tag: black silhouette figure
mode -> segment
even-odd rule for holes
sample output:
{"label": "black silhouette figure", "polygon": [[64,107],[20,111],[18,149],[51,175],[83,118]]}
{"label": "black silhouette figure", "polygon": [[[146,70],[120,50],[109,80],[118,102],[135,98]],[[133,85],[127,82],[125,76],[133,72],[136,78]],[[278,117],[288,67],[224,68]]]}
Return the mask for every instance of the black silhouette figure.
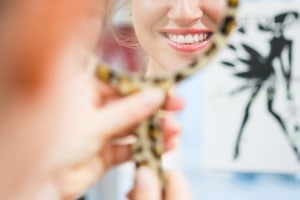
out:
{"label": "black silhouette figure", "polygon": [[[263,56],[249,45],[242,43],[241,45],[245,51],[249,54],[249,58],[245,59],[241,58],[237,58],[237,62],[243,63],[248,67],[248,71],[233,74],[240,78],[251,80],[253,84],[249,84],[241,87],[231,93],[231,94],[235,94],[249,88],[253,90],[247,103],[236,141],[234,152],[234,160],[238,159],[240,155],[240,145],[244,129],[249,119],[251,107],[259,93],[262,91],[262,86],[266,87],[267,97],[267,108],[269,113],[280,126],[290,146],[300,161],[299,150],[294,142],[290,139],[286,125],[281,116],[275,111],[273,107],[276,94],[276,73],[273,62],[278,58],[280,65],[280,70],[285,80],[286,96],[288,101],[292,100],[291,88],[292,72],[292,59],[293,41],[286,38],[284,34],[285,30],[299,20],[299,12],[285,12],[274,17],[271,23],[263,24],[258,24],[258,28],[260,31],[264,31],[272,33],[272,37],[269,43],[270,47],[270,51],[267,56]],[[223,64],[228,67],[235,67],[236,63],[224,61]],[[287,51],[288,59],[288,64],[284,63],[283,58],[283,52]],[[246,28],[242,27],[238,30],[240,34],[246,34]],[[232,51],[236,51],[238,49],[233,45],[229,45],[229,47]]]}

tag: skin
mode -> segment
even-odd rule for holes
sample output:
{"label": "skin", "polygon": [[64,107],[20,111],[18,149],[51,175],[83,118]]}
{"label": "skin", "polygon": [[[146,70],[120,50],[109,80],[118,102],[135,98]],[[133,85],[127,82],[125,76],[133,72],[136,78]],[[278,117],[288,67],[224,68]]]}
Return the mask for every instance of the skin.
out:
{"label": "skin", "polygon": [[[165,33],[174,34],[189,34],[196,30],[201,32],[208,30],[212,32],[216,31],[223,19],[223,15],[226,7],[226,0],[163,0],[159,1],[155,0],[130,0],[131,4],[132,20],[137,38],[141,46],[145,51],[148,56],[148,64],[146,74],[147,77],[164,76],[169,73],[178,71],[187,66],[196,59],[199,54],[203,52],[206,48],[193,49],[193,51],[182,51],[175,48],[167,41]],[[128,194],[129,200],[157,200],[161,199],[161,193],[157,178],[147,168],[142,168],[137,171],[134,187]],[[164,199],[168,200],[191,199],[191,196],[184,178],[179,174],[175,172],[171,172],[166,174],[167,183],[166,194]]]}
{"label": "skin", "polygon": [[[146,168],[141,168],[137,171],[135,179],[134,188],[129,192],[127,196],[129,200],[161,200],[161,190],[159,186],[159,182],[157,178],[151,171]],[[180,200],[184,199],[188,200],[192,199],[188,186],[187,182],[186,182],[184,177],[179,173],[175,171],[171,171],[166,174],[167,187],[165,191],[165,200]]]}
{"label": "skin", "polygon": [[216,30],[219,24],[222,20],[222,13],[224,13],[226,2],[225,0],[165,0],[161,1],[153,0],[131,0],[131,7],[133,24],[135,29],[136,35],[141,45],[149,57],[149,62],[147,74],[149,76],[160,76],[167,74],[171,71],[178,71],[192,62],[203,50],[203,48],[193,50],[188,52],[179,50],[174,48],[168,43],[167,38],[162,32],[166,33],[174,33],[174,31],[184,31],[190,33],[191,29],[197,30],[196,33],[203,31],[208,31],[212,32]]}
{"label": "skin", "polygon": [[[1,110],[0,117],[0,130],[1,134],[0,147],[1,164],[0,169],[0,199],[27,199],[38,200],[73,199],[81,195],[92,184],[113,166],[129,160],[131,156],[131,144],[121,144],[117,142],[131,135],[133,127],[151,115],[164,103],[167,110],[177,110],[182,108],[182,102],[178,98],[172,97],[165,99],[162,91],[154,88],[123,98],[111,87],[97,80],[86,71],[82,62],[84,55],[75,47],[79,44],[83,44],[87,49],[91,49],[102,28],[98,27],[91,31],[90,35],[84,32],[86,25],[93,24],[98,21],[90,14],[91,8],[100,13],[97,17],[99,24],[104,20],[105,12],[110,1],[100,1],[89,7],[84,7],[87,1],[53,0],[44,5],[34,0],[25,0],[20,4],[11,4],[1,21],[1,25],[5,27],[0,34],[7,36],[6,44],[0,47],[0,52],[5,52],[7,56],[3,56],[0,65],[1,76],[0,101]],[[172,148],[179,131],[178,126],[165,118],[163,125],[163,130],[167,149]],[[41,15],[32,11],[34,7],[42,10]],[[58,15],[61,20],[54,20]],[[68,5],[78,5],[73,8]],[[86,16],[81,19],[77,16]],[[127,117],[129,112],[131,117]]]}

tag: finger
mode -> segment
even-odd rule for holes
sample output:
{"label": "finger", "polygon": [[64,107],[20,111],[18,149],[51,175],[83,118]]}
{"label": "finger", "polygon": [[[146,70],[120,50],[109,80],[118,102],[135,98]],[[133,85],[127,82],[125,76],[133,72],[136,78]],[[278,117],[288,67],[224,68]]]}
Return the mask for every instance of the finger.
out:
{"label": "finger", "polygon": [[[105,160],[108,167],[109,167],[120,164],[127,161],[131,159],[132,153],[132,145],[136,140],[133,133],[134,132],[133,127],[128,128],[130,129],[124,131],[116,134],[109,140],[112,141],[107,143],[107,147],[103,148],[107,151],[106,152],[102,154],[107,157]],[[175,148],[177,146],[179,133],[181,129],[177,122],[174,119],[170,118],[164,118],[162,121],[162,132],[164,136],[164,147],[165,145],[164,151],[168,151]]]}
{"label": "finger", "polygon": [[96,97],[96,106],[102,106],[106,104],[108,102],[112,100],[118,98],[116,97],[120,97],[120,95],[117,90],[113,87],[103,82],[98,80],[99,79],[93,79],[93,84],[95,88],[96,94],[98,94]]}
{"label": "finger", "polygon": [[179,135],[181,131],[181,127],[177,121],[172,117],[169,117],[167,116],[162,119],[162,131],[164,134],[165,141],[169,140],[168,139]]}
{"label": "finger", "polygon": [[128,137],[132,137],[134,136],[135,128],[137,126],[132,126],[126,130],[123,131],[119,133],[115,134],[114,135],[112,138],[114,141],[123,140],[123,139]]}
{"label": "finger", "polygon": [[[178,146],[178,141],[181,128],[177,121],[170,117],[166,118],[162,118],[162,131],[164,142],[164,151],[166,152],[171,150]],[[133,133],[134,133],[134,127],[131,127],[131,128],[121,133],[115,135],[111,140],[113,141],[113,145],[117,146],[118,145],[124,146],[124,144],[126,145],[130,145],[134,144],[135,141],[136,143],[136,139]],[[131,150],[129,150],[128,153],[131,153]],[[130,155],[126,157],[129,159]],[[113,163],[115,164],[119,164],[119,162],[117,163]]]}
{"label": "finger", "polygon": [[164,134],[164,149],[166,152],[171,150],[177,147],[178,145],[178,141],[179,135],[181,131],[181,126],[172,118],[169,117],[162,119],[162,130]]}
{"label": "finger", "polygon": [[133,191],[133,193],[131,193],[132,199],[133,200],[161,200],[161,191],[158,179],[151,170],[145,167],[140,167],[137,171],[135,179],[135,183]]}
{"label": "finger", "polygon": [[[162,119],[162,131],[164,142],[164,152],[169,151],[175,148],[178,144],[178,140],[181,129],[180,125],[172,118],[169,117],[167,118]],[[124,144],[126,145],[130,145],[134,144],[135,141],[136,143],[136,139],[133,133],[134,133],[134,129],[132,126],[131,128],[127,130],[112,137],[113,145],[117,146],[118,145],[124,146]],[[115,163],[118,164],[120,163]]]}
{"label": "finger", "polygon": [[100,112],[95,115],[94,122],[96,130],[94,131],[100,130],[101,137],[103,136],[112,137],[126,130],[140,122],[147,119],[153,113],[161,106],[164,99],[164,95],[162,91],[158,89],[150,89],[141,92],[137,94],[118,100],[102,108]]}
{"label": "finger", "polygon": [[165,142],[164,151],[164,152],[168,152],[178,147],[178,142],[179,144],[178,140],[179,142],[179,137],[175,137]]}
{"label": "finger", "polygon": [[164,105],[163,109],[169,111],[177,111],[183,109],[184,105],[184,101],[181,99],[172,95],[168,95],[167,99]]}
{"label": "finger", "polygon": [[166,200],[181,200],[183,199],[188,200],[192,199],[191,196],[186,179],[180,173],[176,172],[168,172],[166,176],[167,183],[166,192]]}
{"label": "finger", "polygon": [[[162,131],[164,137],[164,141],[167,142],[173,138],[177,138],[177,137],[180,133],[182,129],[180,125],[173,117],[169,115],[170,116],[165,116],[161,119],[161,123]],[[114,135],[114,140],[119,141],[119,140],[121,141],[125,138],[130,136],[133,137],[134,135],[135,130],[134,129],[135,127],[133,126],[125,130],[120,133]]]}
{"label": "finger", "polygon": [[[115,139],[111,142],[110,147],[104,148],[106,152],[101,152],[102,154],[101,155],[105,157],[105,161],[104,163],[109,167],[121,164],[131,159],[133,154],[132,147],[133,143],[137,140],[135,138],[130,136],[125,136],[127,137]],[[172,137],[168,136],[164,138],[164,147],[165,145],[164,152],[169,151],[177,146],[178,142],[178,136],[179,135],[175,134]]]}
{"label": "finger", "polygon": [[124,163],[124,162],[129,161],[132,156],[132,145],[128,144],[129,145],[112,145],[111,148],[104,148],[104,151],[100,152],[100,157],[104,159],[105,170],[113,166]]}

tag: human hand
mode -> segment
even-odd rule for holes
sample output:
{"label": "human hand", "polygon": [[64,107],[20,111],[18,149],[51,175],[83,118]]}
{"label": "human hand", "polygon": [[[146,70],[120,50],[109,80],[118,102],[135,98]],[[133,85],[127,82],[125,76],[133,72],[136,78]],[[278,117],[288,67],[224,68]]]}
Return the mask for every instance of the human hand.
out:
{"label": "human hand", "polygon": [[[84,110],[80,101],[70,108],[70,113],[64,119],[73,118],[70,116],[77,116],[75,120],[70,122],[70,128],[72,125],[72,130],[64,132],[55,145],[56,148],[54,157],[61,157],[56,165],[57,167],[55,177],[58,177],[59,189],[62,193],[65,199],[70,199],[81,194],[110,168],[126,161],[130,160],[132,151],[132,144],[115,143],[133,134],[133,128],[140,122],[146,119],[159,108],[164,100],[164,94],[156,88],[148,91],[144,91],[129,97],[121,98],[115,90],[109,86],[100,82],[96,82],[89,84],[83,81],[78,94],[74,93],[72,99],[83,100],[86,104]],[[168,118],[162,120],[163,124],[162,128],[163,130],[166,150],[173,148],[180,129],[178,125]],[[175,97],[169,97],[164,106],[165,110],[172,111],[180,109],[182,105],[181,101]],[[66,122],[64,126],[69,126]]]}
{"label": "human hand", "polygon": [[151,170],[145,167],[142,167],[137,170],[135,181],[133,188],[127,196],[131,200],[187,200],[191,200],[191,195],[187,183],[183,176],[177,172],[170,172],[166,173],[166,181],[165,196],[163,199],[158,179]]}
{"label": "human hand", "polygon": [[[123,98],[113,88],[95,79],[85,72],[82,62],[82,58],[67,41],[61,45],[56,46],[58,42],[53,42],[53,46],[48,46],[48,40],[40,40],[35,37],[35,33],[42,38],[47,38],[48,27],[43,29],[40,23],[50,25],[34,15],[30,15],[21,26],[14,23],[16,31],[25,37],[17,37],[13,34],[9,34],[12,38],[7,46],[13,47],[11,52],[6,49],[10,56],[0,65],[5,67],[4,72],[9,69],[4,78],[11,80],[11,85],[6,82],[3,86],[9,85],[9,95],[2,95],[0,119],[1,123],[0,130],[1,135],[0,150],[1,167],[0,172],[0,199],[30,199],[34,200],[72,199],[80,195],[104,173],[112,167],[130,159],[131,154],[130,145],[122,145],[114,142],[132,134],[132,129],[140,122],[146,119],[160,107],[164,100],[164,95],[160,90],[143,91],[129,97]],[[167,149],[173,146],[173,141],[180,129],[168,120],[164,120],[163,130]],[[32,81],[33,87],[24,87],[25,83],[13,82],[21,80],[19,75],[30,75],[26,81]],[[167,101],[166,110],[176,109],[176,100],[172,98]],[[38,21],[35,28],[26,26],[35,19]],[[28,35],[18,30],[23,28],[29,31]],[[24,16],[29,15],[31,8],[28,3],[28,9]],[[24,17],[18,15],[18,20],[23,21]],[[37,30],[44,30],[41,35]],[[22,38],[22,43],[15,38]],[[29,77],[37,77],[34,81]],[[17,70],[11,70],[15,66]],[[56,9],[55,5],[51,8]],[[53,16],[53,12],[49,12]]]}
{"label": "human hand", "polygon": [[[18,94],[17,98],[11,99],[7,105],[8,111],[3,114],[3,125],[0,132],[11,134],[2,135],[6,145],[1,145],[3,156],[1,156],[3,162],[2,171],[7,178],[2,178],[8,186],[22,182],[27,186],[38,190],[46,185],[50,185],[58,198],[48,198],[53,199],[71,199],[81,194],[110,168],[131,158],[131,144],[123,145],[115,143],[132,134],[133,128],[140,122],[146,119],[160,108],[164,100],[164,94],[158,89],[143,91],[129,97],[123,98],[110,86],[91,77],[78,63],[80,63],[71,51],[67,51],[67,55],[62,57],[63,63],[58,62],[56,69],[48,78],[48,82],[32,95]],[[163,124],[162,128],[164,133],[166,150],[172,148],[180,129],[177,124],[167,119],[163,119]],[[164,106],[165,110],[177,110],[182,107],[182,103],[177,97],[168,97]],[[3,199],[19,199],[9,195],[17,195],[24,196],[23,192],[15,193],[3,185],[2,190],[9,196]],[[27,199],[38,199],[42,197],[31,197]],[[11,162],[10,158],[19,158]],[[2,158],[7,157],[8,161]]]}

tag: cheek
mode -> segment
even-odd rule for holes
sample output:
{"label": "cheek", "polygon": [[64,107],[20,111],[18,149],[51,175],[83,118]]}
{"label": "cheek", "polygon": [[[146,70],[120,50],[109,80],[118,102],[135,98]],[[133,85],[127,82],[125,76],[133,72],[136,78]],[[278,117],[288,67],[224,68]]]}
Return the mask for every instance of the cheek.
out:
{"label": "cheek", "polygon": [[13,4],[7,15],[7,24],[5,32],[6,38],[6,47],[1,46],[9,56],[6,62],[6,67],[9,68],[11,78],[17,88],[28,93],[34,92],[39,89],[39,87],[43,85],[51,75],[52,71],[56,70],[52,64],[52,60],[55,59],[57,53],[60,49],[62,44],[72,36],[74,31],[86,10],[85,2],[81,0],[75,2],[70,0],[37,1],[35,0],[25,0],[20,2],[20,4]]}
{"label": "cheek", "polygon": [[[14,111],[7,113],[5,126],[1,126],[1,139],[0,146],[1,168],[0,175],[2,179],[6,181],[5,186],[0,188],[2,189],[6,186],[13,185],[16,190],[20,188],[28,186],[37,179],[47,175],[48,170],[51,166],[48,165],[48,151],[55,146],[58,131],[56,130],[59,123],[63,120],[60,116],[60,113],[63,112],[63,107],[60,106],[58,100],[61,94],[48,90],[48,92],[53,94],[44,95],[37,101],[29,103],[29,102],[20,101],[14,104]],[[7,192],[14,195],[15,191],[10,191],[11,188],[7,188]]]}
{"label": "cheek", "polygon": [[[52,166],[45,166],[49,157],[47,156],[49,151],[55,149],[58,138],[68,130],[58,126],[65,121],[65,108],[70,99],[70,98],[65,89],[66,85],[58,85],[44,88],[46,91],[33,101],[32,100],[28,101],[23,97],[12,105],[11,105],[14,109],[7,113],[6,112],[5,126],[1,126],[1,133],[0,152],[1,162],[5,163],[3,167],[11,171],[11,174],[16,174],[16,178],[21,177],[32,171],[45,170]],[[66,81],[60,82],[67,85]]]}
{"label": "cheek", "polygon": [[106,0],[108,1],[102,0],[104,1],[92,1],[90,6],[89,7],[87,14],[80,25],[79,30],[79,36],[78,36],[83,43],[83,46],[87,48],[89,50],[94,50],[95,47],[97,43],[101,38],[100,38],[103,27],[104,20],[107,14],[107,13],[110,9],[110,5],[111,1]]}
{"label": "cheek", "polygon": [[147,29],[145,31],[154,28],[165,18],[166,18],[166,13],[162,13],[162,9],[163,5],[160,3],[148,1],[140,0],[132,0],[131,8],[132,16],[133,23],[136,28],[137,33],[138,32],[142,32],[143,30],[140,29]]}
{"label": "cheek", "polygon": [[[148,11],[144,11],[147,9],[138,7],[133,10],[132,17],[134,29],[136,35],[139,42],[143,49],[147,51],[149,50],[149,47],[154,46],[156,44],[159,32],[159,28],[160,28],[164,27],[159,25],[159,24],[162,20],[162,18],[159,19],[158,17],[153,17],[153,15],[157,15],[151,11],[149,11],[153,9],[148,9]],[[153,14],[149,15],[149,13],[153,13]],[[151,52],[147,52],[148,54]]]}
{"label": "cheek", "polygon": [[214,24],[214,26],[219,26],[222,21],[224,20],[225,12],[227,7],[226,2],[228,1],[224,0],[211,0],[206,2],[205,1],[204,10],[204,11],[206,15]]}

